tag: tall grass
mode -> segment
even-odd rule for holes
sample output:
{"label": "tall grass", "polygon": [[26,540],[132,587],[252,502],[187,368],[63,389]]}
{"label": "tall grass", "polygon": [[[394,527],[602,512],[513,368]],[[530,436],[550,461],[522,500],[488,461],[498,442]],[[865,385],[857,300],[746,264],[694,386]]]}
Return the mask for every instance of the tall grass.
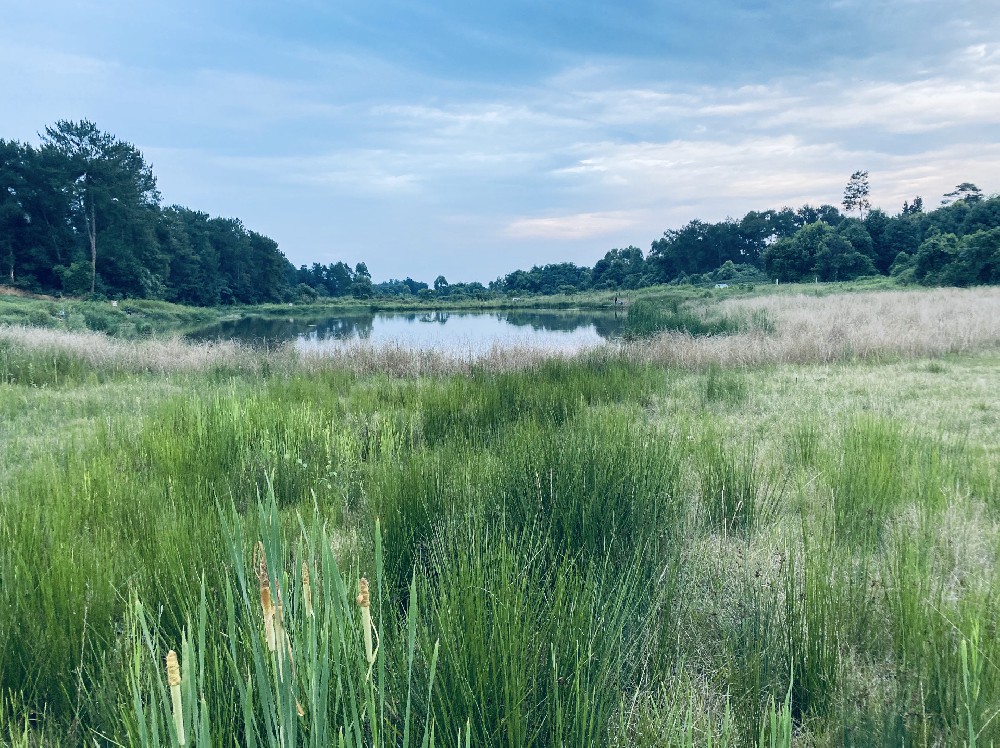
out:
{"label": "tall grass", "polygon": [[[10,378],[0,400],[6,416],[0,506],[0,743],[174,745],[175,711],[163,657],[172,648],[180,657],[182,722],[188,745],[411,745],[425,739],[449,745],[711,745],[868,744],[987,745],[1000,739],[997,529],[993,446],[904,419],[906,391],[860,414],[785,387],[779,404],[766,391],[773,369],[670,370],[610,353],[492,370],[481,364],[433,377],[400,377],[277,361],[158,373],[87,358],[72,377]],[[368,658],[364,616],[356,600],[361,576],[369,580],[374,649]],[[264,578],[276,609],[269,636],[259,595]],[[12,343],[19,361],[48,356]],[[842,371],[803,372],[820,383]],[[99,395],[85,383],[92,372],[103,382]],[[798,492],[785,492],[786,476],[798,476]]]}
{"label": "tall grass", "polygon": [[721,335],[737,332],[743,327],[739,321],[725,316],[715,316],[710,318],[696,312],[688,305],[684,304],[677,298],[658,303],[647,299],[640,299],[628,306],[624,335],[628,338],[637,338],[650,337],[666,331],[682,332],[692,336]]}
{"label": "tall grass", "polygon": [[845,427],[837,463],[831,468],[830,479],[835,531],[844,542],[870,547],[878,541],[887,517],[903,497],[904,483],[904,459],[902,433],[898,424],[876,416],[868,415],[852,419]]}
{"label": "tall grass", "polygon": [[705,522],[709,529],[726,534],[734,534],[749,538],[753,533],[773,520],[784,489],[784,479],[772,468],[768,467],[759,459],[757,442],[751,440],[742,444],[726,443],[713,429],[707,428],[695,447],[695,458],[699,473],[701,506]]}

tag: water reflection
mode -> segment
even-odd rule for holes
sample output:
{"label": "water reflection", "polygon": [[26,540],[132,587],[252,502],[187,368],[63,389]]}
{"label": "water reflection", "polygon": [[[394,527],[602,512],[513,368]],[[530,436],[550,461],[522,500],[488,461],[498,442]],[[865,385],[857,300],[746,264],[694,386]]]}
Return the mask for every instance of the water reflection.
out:
{"label": "water reflection", "polygon": [[334,347],[353,341],[366,341],[376,345],[390,343],[420,350],[432,348],[464,352],[480,352],[494,345],[526,345],[568,350],[591,346],[621,334],[623,317],[612,312],[568,311],[527,311],[516,310],[482,313],[438,311],[389,313],[362,312],[321,318],[284,317],[280,318],[249,317],[223,322],[187,335],[194,340],[233,339],[256,346],[271,346],[291,341],[303,349]]}

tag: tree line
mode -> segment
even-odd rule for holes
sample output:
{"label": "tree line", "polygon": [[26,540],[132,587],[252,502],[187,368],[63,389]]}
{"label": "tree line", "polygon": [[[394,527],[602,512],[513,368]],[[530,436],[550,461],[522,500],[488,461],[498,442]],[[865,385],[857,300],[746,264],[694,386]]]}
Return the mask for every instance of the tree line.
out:
{"label": "tree line", "polygon": [[752,211],[740,218],[711,223],[695,219],[653,241],[647,253],[634,246],[611,249],[591,267],[564,262],[516,270],[489,283],[451,283],[441,274],[430,284],[410,278],[374,283],[365,263],[334,262],[294,268],[271,238],[246,228],[239,219],[214,217],[182,206],[163,206],[152,170],[138,149],[86,121],[60,121],[44,130],[38,146],[0,138],[0,270],[3,282],[31,292],[159,299],[200,306],[313,300],[328,297],[390,297],[486,299],[500,295],[566,294],[592,290],[623,290],[664,283],[844,281],[866,276],[892,275],[904,282],[956,286],[1000,283],[1000,196],[987,197],[972,183],[962,183],[944,197],[939,208],[926,212],[921,196],[906,202],[895,216],[870,206],[867,171],[852,174],[844,193],[843,211],[832,205]]}
{"label": "tree line", "polygon": [[694,219],[679,229],[671,229],[652,243],[648,254],[637,248],[612,249],[590,269],[563,262],[514,271],[490,284],[491,289],[508,293],[547,294],[594,290],[632,289],[655,284],[672,283],[708,284],[738,282],[848,281],[870,276],[892,276],[907,284],[964,286],[1000,283],[1000,196],[986,197],[975,184],[964,182],[944,196],[938,209],[926,211],[921,196],[906,202],[895,216],[868,204],[867,172],[854,173],[844,193],[843,211],[830,205],[749,212],[739,220],[731,218],[715,223]]}
{"label": "tree line", "polygon": [[152,170],[138,149],[86,121],[60,121],[45,130],[39,146],[0,139],[0,270],[6,283],[33,292],[151,298],[196,305],[273,302],[286,299],[293,269],[273,239],[246,228],[239,219],[217,218],[180,206],[163,207]]}

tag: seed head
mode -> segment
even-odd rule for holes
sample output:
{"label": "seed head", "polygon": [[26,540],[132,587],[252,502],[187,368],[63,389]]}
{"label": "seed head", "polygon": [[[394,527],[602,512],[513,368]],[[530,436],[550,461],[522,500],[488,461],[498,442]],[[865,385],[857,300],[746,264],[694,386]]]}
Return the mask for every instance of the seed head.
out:
{"label": "seed head", "polygon": [[181,685],[181,675],[180,668],[176,652],[170,649],[166,656],[166,665],[168,685],[172,687]]}
{"label": "seed head", "polygon": [[370,598],[369,583],[367,578],[362,577],[359,581],[359,593],[357,597],[357,602],[360,608],[369,608],[370,604]]}

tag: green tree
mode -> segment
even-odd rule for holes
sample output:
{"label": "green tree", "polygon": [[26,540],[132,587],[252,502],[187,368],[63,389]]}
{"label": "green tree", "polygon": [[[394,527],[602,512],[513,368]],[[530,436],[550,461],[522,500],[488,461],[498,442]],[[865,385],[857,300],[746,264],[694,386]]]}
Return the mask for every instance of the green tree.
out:
{"label": "green tree", "polygon": [[940,282],[949,285],[964,286],[993,284],[1000,283],[1000,227],[987,231],[979,231],[961,238],[959,242],[957,255],[940,270]]}
{"label": "green tree", "polygon": [[374,294],[374,288],[368,267],[363,261],[356,264],[353,282],[351,285],[351,293],[355,298],[364,299],[371,298]]}
{"label": "green tree", "polygon": [[[65,171],[65,186],[71,198],[71,219],[86,238],[90,256],[91,274],[90,291],[95,292],[98,260],[98,234],[105,228],[115,223],[124,225],[154,218],[160,198],[151,168],[134,146],[98,129],[94,123],[87,120],[77,122],[62,120],[47,128],[42,138],[42,148],[60,157]],[[130,249],[138,239],[148,245],[152,238],[151,232],[142,237],[134,233],[127,240]]]}
{"label": "green tree", "polygon": [[958,257],[958,238],[953,234],[935,234],[924,241],[917,251],[913,268],[915,280],[925,285],[942,285],[948,282],[948,274],[945,269]]}
{"label": "green tree", "polygon": [[804,226],[791,237],[780,240],[771,245],[765,250],[762,259],[766,271],[770,277],[786,282],[800,281],[807,278],[814,270],[820,248],[825,239],[836,234],[835,228],[824,222],[818,221]]}
{"label": "green tree", "polygon": [[869,196],[870,190],[868,178],[868,172],[860,170],[853,173],[845,189],[842,204],[846,211],[858,210],[862,221],[865,219],[865,210],[870,208]]}
{"label": "green tree", "polygon": [[820,242],[815,255],[814,275],[821,281],[830,282],[852,280],[858,277],[877,274],[875,268],[870,257],[858,251],[840,232],[827,234]]}

